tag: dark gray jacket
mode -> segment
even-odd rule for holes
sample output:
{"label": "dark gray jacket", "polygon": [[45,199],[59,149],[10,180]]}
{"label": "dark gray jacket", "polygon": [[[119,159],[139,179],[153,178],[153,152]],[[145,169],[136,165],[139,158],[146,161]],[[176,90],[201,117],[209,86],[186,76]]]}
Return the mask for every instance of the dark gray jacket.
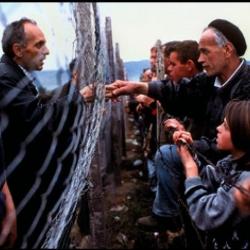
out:
{"label": "dark gray jacket", "polygon": [[[16,63],[4,54],[0,62],[0,104],[2,135],[3,142],[5,163],[7,171],[13,170],[7,177],[8,183],[16,208],[21,210],[17,213],[18,229],[18,240],[21,240],[23,235],[27,233],[43,204],[46,204],[43,208],[36,226],[28,240],[35,241],[42,230],[42,226],[46,223],[47,217],[50,211],[58,200],[67,184],[67,179],[70,175],[77,161],[78,145],[73,139],[79,138],[74,134],[79,133],[76,123],[80,128],[80,120],[83,110],[83,100],[78,91],[72,84],[65,84],[59,91],[55,91],[54,95],[48,97],[39,95],[33,83]],[[24,200],[24,196],[26,202],[19,206]]]}

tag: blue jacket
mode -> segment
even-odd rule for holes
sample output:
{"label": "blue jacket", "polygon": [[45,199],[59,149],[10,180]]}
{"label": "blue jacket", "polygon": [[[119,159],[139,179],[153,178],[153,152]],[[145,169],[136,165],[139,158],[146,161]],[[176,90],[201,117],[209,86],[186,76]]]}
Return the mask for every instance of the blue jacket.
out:
{"label": "blue jacket", "polygon": [[243,158],[237,161],[233,161],[231,156],[228,156],[217,163],[216,167],[208,165],[203,168],[199,177],[190,177],[185,180],[185,195],[189,209],[189,214],[199,229],[208,231],[210,235],[210,245],[212,248],[225,249],[224,246],[230,246],[234,248],[241,249],[245,246],[250,247],[250,236],[249,231],[245,227],[246,224],[249,228],[250,216],[246,217],[242,215],[236,206],[234,197],[235,185],[241,185],[242,181],[250,178],[250,163],[249,159]]}

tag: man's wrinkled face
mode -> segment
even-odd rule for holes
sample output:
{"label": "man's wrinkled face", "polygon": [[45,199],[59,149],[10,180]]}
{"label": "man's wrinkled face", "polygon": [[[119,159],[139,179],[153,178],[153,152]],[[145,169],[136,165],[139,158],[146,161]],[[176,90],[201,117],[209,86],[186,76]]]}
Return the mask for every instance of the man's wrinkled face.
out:
{"label": "man's wrinkled face", "polygon": [[40,30],[38,26],[30,23],[25,23],[24,25],[24,29],[26,36],[26,42],[24,46],[22,46],[22,55],[20,59],[21,63],[22,66],[26,69],[30,71],[37,70],[42,70],[45,58],[49,54],[49,50],[46,46],[46,40],[42,31]]}
{"label": "man's wrinkled face", "polygon": [[208,29],[202,33],[199,43],[199,48],[200,54],[199,59],[198,61],[202,64],[203,68],[207,73],[210,76],[214,76],[218,75],[223,74],[223,70],[227,62],[226,59],[226,52],[224,47],[220,47],[216,42],[215,37],[215,33],[212,29]]}

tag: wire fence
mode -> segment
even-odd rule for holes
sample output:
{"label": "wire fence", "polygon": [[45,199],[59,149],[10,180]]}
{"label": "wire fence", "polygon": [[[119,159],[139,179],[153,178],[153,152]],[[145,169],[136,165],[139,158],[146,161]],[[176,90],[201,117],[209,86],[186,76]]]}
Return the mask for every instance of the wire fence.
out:
{"label": "wire fence", "polygon": [[[107,168],[111,165],[118,166],[124,151],[124,123],[122,103],[118,104],[114,107],[110,101],[105,102],[104,85],[114,80],[116,76],[124,77],[123,63],[120,57],[118,43],[114,54],[110,19],[106,19],[106,32],[102,31],[100,25],[100,18],[97,3],[77,2],[70,5],[73,17],[71,21],[75,25],[76,43],[71,45],[74,47],[75,69],[78,73],[78,79],[76,87],[69,83],[64,85],[60,83],[58,88],[42,95],[36,92],[33,83],[36,79],[30,79],[25,76],[19,82],[15,82],[10,86],[0,81],[1,132],[5,154],[5,174],[1,179],[2,183],[7,179],[16,207],[18,222],[18,237],[17,246],[21,248],[53,248],[66,247],[69,241],[69,233],[76,216],[76,211],[80,197],[94,185],[90,177],[95,174],[101,179],[110,172]],[[93,89],[95,97],[93,103],[84,103],[77,90],[88,85]],[[7,18],[1,7],[0,11],[1,21],[4,27],[7,23]],[[93,157],[98,165],[103,165],[96,169],[93,169]],[[115,146],[117,154],[112,158],[112,150]],[[117,145],[112,145],[114,136],[119,139],[114,141]],[[95,188],[103,184],[95,182]],[[92,230],[92,235],[96,234]]]}

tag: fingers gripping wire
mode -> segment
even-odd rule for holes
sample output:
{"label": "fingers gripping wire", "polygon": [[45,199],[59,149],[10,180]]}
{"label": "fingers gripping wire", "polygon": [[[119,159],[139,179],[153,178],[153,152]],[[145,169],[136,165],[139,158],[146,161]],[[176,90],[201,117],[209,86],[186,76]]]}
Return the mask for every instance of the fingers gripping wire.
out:
{"label": "fingers gripping wire", "polygon": [[[199,166],[201,162],[201,161],[208,165],[210,165],[214,167],[216,167],[208,158],[201,153],[191,144],[187,143],[184,139],[181,139],[177,141],[176,146],[179,147],[184,145],[188,149],[197,165]],[[235,180],[234,176],[228,175],[224,173],[221,173],[225,176],[220,176],[224,179],[224,183],[229,187],[233,187],[240,191],[247,198],[245,199],[250,199],[250,195],[249,190],[242,186],[243,185],[235,184]],[[200,243],[202,247],[202,249],[205,249],[206,243],[200,234],[200,233],[197,229],[194,223],[192,223],[192,227],[193,227],[198,237]],[[163,164],[167,167],[167,163],[165,159],[164,154],[160,147],[158,142],[158,152],[160,153],[160,157]],[[178,199],[179,204],[188,212],[188,208],[186,204],[183,199],[183,197],[179,196]],[[185,224],[184,219],[182,214],[180,214],[181,218],[183,224]],[[172,130],[171,128],[171,132],[172,136],[175,131],[174,127]],[[172,147],[170,147],[170,153],[173,154],[172,150]],[[174,181],[176,180],[172,174],[173,180]]]}

